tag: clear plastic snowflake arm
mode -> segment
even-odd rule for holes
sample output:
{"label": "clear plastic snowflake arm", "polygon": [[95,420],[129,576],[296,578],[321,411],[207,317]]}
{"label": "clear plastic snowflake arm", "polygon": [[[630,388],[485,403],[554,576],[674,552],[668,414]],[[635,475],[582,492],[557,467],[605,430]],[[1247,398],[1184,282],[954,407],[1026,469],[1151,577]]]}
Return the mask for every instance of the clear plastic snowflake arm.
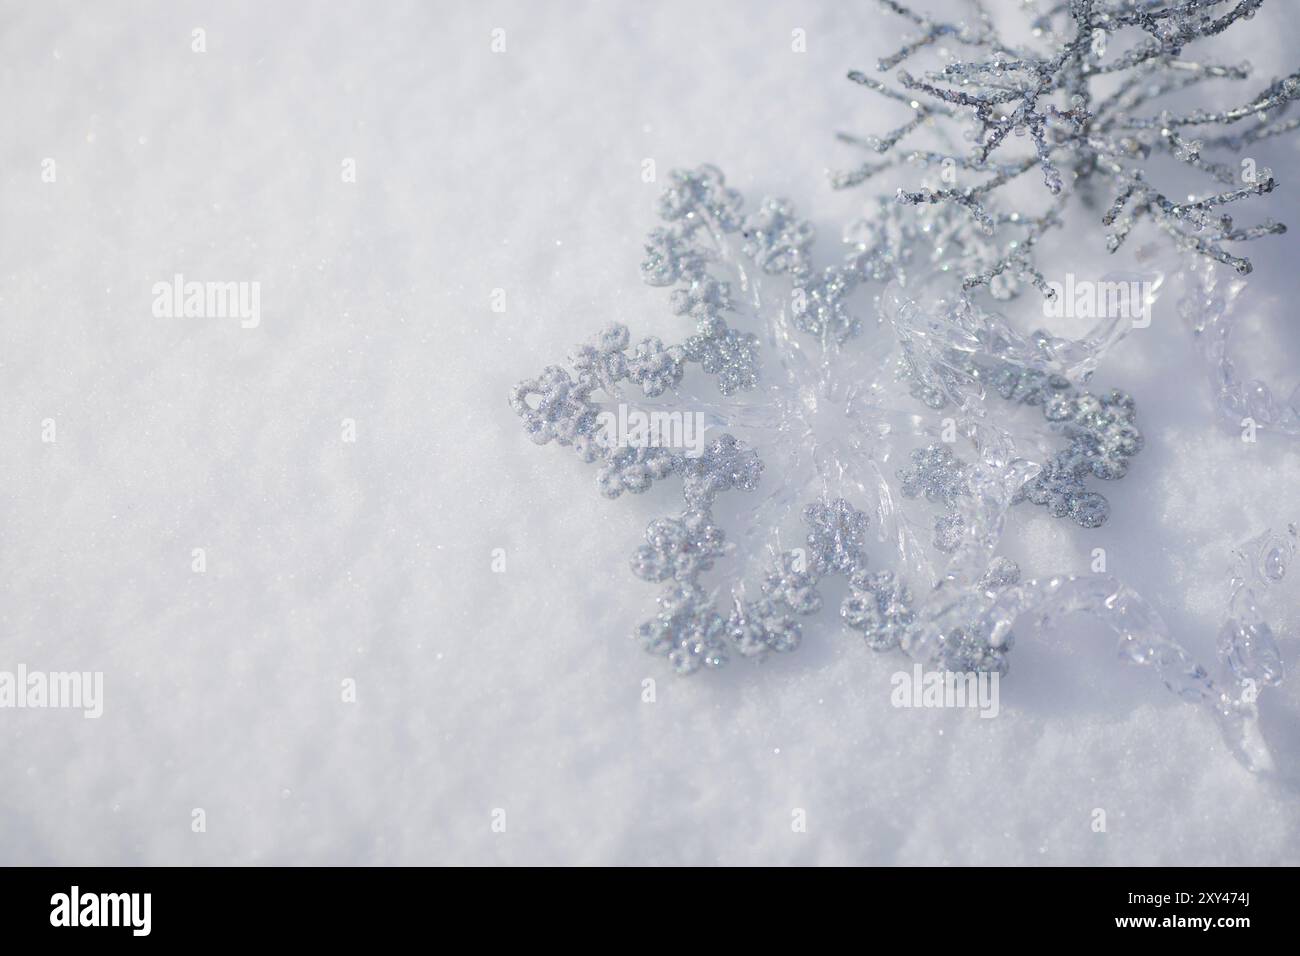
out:
{"label": "clear plastic snowflake arm", "polygon": [[801,446],[793,442],[773,442],[765,445],[767,480],[761,483],[739,514],[740,558],[737,565],[732,592],[738,595],[744,595],[747,582],[753,582],[770,564],[772,553],[780,550],[781,533],[794,513],[808,500],[811,484],[812,464],[803,459]]}
{"label": "clear plastic snowflake arm", "polygon": [[970,493],[957,499],[956,510],[961,517],[963,533],[944,571],[945,582],[965,587],[975,586],[988,571],[1004,529],[1008,511],[1025,484],[1039,472],[1039,466],[1022,458],[1003,463],[980,461],[968,469],[967,478]]}
{"label": "clear plastic snowflake arm", "polygon": [[880,535],[892,543],[898,558],[897,570],[900,577],[910,577],[917,581],[928,583],[934,581],[937,574],[930,548],[926,540],[925,529],[909,518],[903,509],[897,493],[882,468],[874,463],[870,473],[871,485],[862,489],[864,500],[876,502],[876,515]]}
{"label": "clear plastic snowflake arm", "polygon": [[[1076,384],[1086,383],[1109,350],[1125,338],[1141,315],[1149,315],[1164,284],[1162,272],[1155,270],[1146,273],[1112,272],[1102,278],[1102,288],[1115,289],[1124,306],[1110,310],[1084,336],[1075,339],[1054,335],[1041,328],[1025,334],[1014,328],[1001,313],[978,306],[968,283],[954,270],[915,269],[886,286],[880,297],[880,315],[892,325],[904,354],[924,388],[941,389],[935,376],[958,355],[986,357],[1061,376]],[[1072,292],[1069,288],[1053,282],[1048,303],[1055,303]],[[1032,313],[1041,307],[1027,302],[1018,308]]]}
{"label": "clear plastic snowflake arm", "polygon": [[[697,332],[683,345],[687,361],[698,362],[706,373],[717,376],[718,390],[725,396],[755,389],[760,381],[759,356],[761,341],[753,330],[731,327],[727,317],[736,313],[741,324],[763,332],[768,348],[769,376],[783,376],[786,384],[811,378],[808,368],[821,360],[810,352],[811,341],[795,337],[795,331],[822,331],[821,341],[850,335],[854,329],[840,307],[843,280],[836,284],[837,276],[817,277],[809,263],[809,250],[815,237],[812,225],[796,216],[792,206],[784,200],[767,199],[746,215],[740,193],[726,186],[724,174],[715,167],[706,165],[693,170],[672,170],[671,184],[661,198],[659,212],[668,225],[650,233],[641,274],[647,283],[659,286],[678,285],[672,295],[673,312],[694,318]],[[727,274],[725,279],[713,274],[718,268]]]}
{"label": "clear plastic snowflake arm", "polygon": [[1099,620],[1119,637],[1118,655],[1131,663],[1151,667],[1167,688],[1185,701],[1200,706],[1213,716],[1232,752],[1242,764],[1256,773],[1275,770],[1274,761],[1258,727],[1258,709],[1249,692],[1235,696],[1216,684],[1205,670],[1171,637],[1161,616],[1141,595],[1108,575],[1083,575],[1027,581],[1002,591],[986,612],[985,623],[993,647],[1004,641],[1017,619],[1027,615],[1047,636],[1053,633],[1056,622],[1071,614],[1083,614]]}
{"label": "clear plastic snowflake arm", "polygon": [[1279,400],[1266,383],[1240,370],[1230,354],[1229,345],[1237,319],[1236,311],[1239,296],[1246,286],[1245,280],[1225,274],[1210,262],[1190,257],[1181,275],[1186,291],[1179,304],[1180,313],[1194,337],[1207,368],[1216,414],[1225,426],[1234,429],[1251,427],[1300,437],[1300,383],[1294,387],[1287,398]]}

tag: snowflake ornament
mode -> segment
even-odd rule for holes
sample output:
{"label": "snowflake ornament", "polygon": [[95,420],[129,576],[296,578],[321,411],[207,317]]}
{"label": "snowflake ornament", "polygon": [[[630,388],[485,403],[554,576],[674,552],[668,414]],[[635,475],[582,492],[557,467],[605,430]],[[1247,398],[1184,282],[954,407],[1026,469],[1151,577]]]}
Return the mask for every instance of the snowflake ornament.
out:
{"label": "snowflake ornament", "polygon": [[[671,286],[671,311],[694,322],[694,333],[679,347],[648,338],[633,350],[626,327],[613,325],[570,354],[571,373],[555,366],[516,387],[510,402],[535,441],[573,445],[583,460],[598,463],[597,484],[606,497],[643,492],[659,479],[681,479],[683,513],[652,522],[631,563],[634,575],[661,586],[656,614],[635,631],[641,644],[683,674],[796,649],[802,641],[802,619],[823,609],[819,585],[834,574],[848,580],[851,595],[840,609],[842,621],[876,650],[922,648],[928,660],[955,667],[1005,671],[1009,642],[993,647],[969,621],[952,624],[931,643],[910,633],[931,625],[906,576],[929,591],[942,582],[986,602],[1019,574],[987,575],[1000,514],[991,519],[980,508],[1004,509],[1017,500],[1036,500],[1032,461],[966,463],[938,438],[934,411],[947,410],[964,423],[986,416],[984,392],[1040,406],[1049,390],[1058,401],[1048,423],[1070,447],[1059,454],[1075,485],[1051,492],[1070,504],[1055,510],[1083,522],[1081,471],[1116,478],[1123,469],[1097,466],[1115,452],[1106,402],[1007,361],[977,362],[952,346],[965,331],[950,318],[922,317],[914,310],[869,324],[877,333],[872,349],[859,341],[865,328],[847,302],[857,288],[880,277],[863,271],[857,248],[840,264],[818,271],[810,264],[814,229],[785,200],[766,200],[752,214],[716,167],[675,172],[659,206],[666,225],[650,233],[641,274],[650,285]],[[692,415],[709,422],[713,435],[695,456],[683,448],[623,445],[608,428],[627,383],[641,389],[634,409],[645,416]],[[714,510],[720,496],[734,490],[757,498],[741,509],[739,543],[728,542]],[[704,576],[727,557],[738,564],[724,601],[706,586]],[[894,543],[902,568],[872,568],[868,553]],[[939,505],[939,516],[906,514],[899,497]],[[715,395],[695,389],[700,378],[713,378]],[[969,324],[974,314],[963,304],[959,316]],[[975,494],[983,466],[985,493]],[[960,574],[952,562],[967,551]]]}
{"label": "snowflake ornament", "polygon": [[[648,336],[633,347],[627,327],[617,323],[513,391],[509,401],[532,441],[570,446],[596,470],[604,497],[643,493],[658,481],[681,480],[681,512],[652,521],[630,560],[633,575],[658,587],[654,613],[633,630],[636,641],[682,676],[798,649],[806,622],[826,612],[823,585],[838,575],[848,591],[837,610],[844,629],[880,653],[896,652],[949,671],[1007,673],[1018,620],[1050,631],[1062,614],[1091,614],[1116,633],[1122,658],[1154,669],[1168,689],[1211,713],[1238,759],[1255,771],[1272,767],[1259,730],[1254,687],[1281,679],[1273,639],[1254,602],[1263,585],[1239,586],[1220,640],[1220,681],[1190,658],[1144,598],[1110,575],[1028,578],[997,550],[1010,507],[1037,505],[1086,532],[1108,521],[1111,508],[1094,483],[1123,479],[1144,445],[1133,398],[1115,389],[1098,395],[1084,388],[1103,355],[1128,333],[1129,317],[1108,316],[1080,340],[1016,328],[983,301],[1011,302],[1026,283],[1056,295],[1032,261],[1040,236],[1063,223],[1067,196],[1090,202],[1103,183],[1118,194],[1101,220],[1116,227],[1107,245],[1118,249],[1138,218],[1155,222],[1183,249],[1246,273],[1250,264],[1220,245],[1283,231],[1271,224],[1237,230],[1218,208],[1273,189],[1273,178],[1177,203],[1151,185],[1140,163],[1161,151],[1222,182],[1226,169],[1207,153],[1286,132],[1297,124],[1280,116],[1300,91],[1297,75],[1275,82],[1237,111],[1142,114],[1150,99],[1210,79],[1244,77],[1247,71],[1182,61],[1183,43],[1219,33],[1260,5],[1244,0],[1216,17],[1214,1],[1151,2],[1071,0],[1034,19],[1035,37],[1055,49],[1037,52],[1006,46],[977,2],[972,23],[938,23],[890,0],[882,6],[910,20],[920,33],[879,66],[891,70],[925,48],[958,45],[977,54],[918,76],[899,71],[900,91],[857,72],[850,79],[912,109],[911,119],[883,137],[840,138],[884,157],[832,177],[836,187],[857,186],[902,161],[941,173],[984,174],[979,186],[901,191],[845,230],[846,254],[823,268],[813,266],[814,229],[786,199],[765,199],[751,210],[715,166],[673,171],[657,210],[663,223],[646,238],[642,280],[669,289],[669,309],[685,325],[679,345]],[[1035,216],[1001,207],[997,191],[1031,169],[1039,169],[1052,201]],[[944,135],[965,115],[969,150],[895,150],[922,128]],[[1250,119],[1248,132],[1194,141],[1183,134],[1190,127],[1230,125]],[[651,432],[652,440],[631,441],[622,424],[634,418],[682,426]],[[1143,39],[1106,55],[1109,37],[1128,31]],[[1122,75],[1118,91],[1102,98],[1092,81]],[[1001,148],[1026,135],[1029,154],[1006,156]],[[1031,436],[1012,419],[1036,408]],[[1283,549],[1273,545],[1262,562],[1274,568]]]}

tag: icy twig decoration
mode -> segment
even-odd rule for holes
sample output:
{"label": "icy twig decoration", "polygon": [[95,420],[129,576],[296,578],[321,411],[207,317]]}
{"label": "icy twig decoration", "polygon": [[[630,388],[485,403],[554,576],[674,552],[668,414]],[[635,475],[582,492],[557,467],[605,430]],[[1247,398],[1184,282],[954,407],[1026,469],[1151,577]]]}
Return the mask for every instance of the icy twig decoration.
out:
{"label": "icy twig decoration", "polygon": [[1229,345],[1238,317],[1238,297],[1245,287],[1245,280],[1226,278],[1209,263],[1199,260],[1190,260],[1182,274],[1185,293],[1179,304],[1181,314],[1192,333],[1208,368],[1216,413],[1224,425],[1234,430],[1248,427],[1300,437],[1300,383],[1296,384],[1285,399],[1277,399],[1268,385],[1259,379],[1245,378],[1230,354]]}
{"label": "icy twig decoration", "polygon": [[[966,287],[987,286],[1000,297],[1015,292],[1015,280],[1028,281],[1050,298],[1054,295],[1033,263],[1033,248],[1044,230],[1061,225],[1060,211],[1067,196],[1075,192],[1091,207],[1098,195],[1108,197],[1099,223],[1110,228],[1106,248],[1116,252],[1139,220],[1150,220],[1179,247],[1248,274],[1252,263],[1223,246],[1285,231],[1272,221],[1242,228],[1235,225],[1225,207],[1274,190],[1277,181],[1239,152],[1248,144],[1293,131],[1298,124],[1283,114],[1300,94],[1300,71],[1271,82],[1232,109],[1178,113],[1152,104],[1162,96],[1214,80],[1246,80],[1249,66],[1225,66],[1185,59],[1183,49],[1194,41],[1217,36],[1237,22],[1254,16],[1264,0],[1148,0],[1067,0],[1031,17],[1037,50],[1006,44],[978,3],[975,23],[939,23],[894,0],[879,0],[886,9],[909,20],[919,34],[877,65],[881,73],[895,71],[895,86],[853,71],[849,79],[912,110],[912,119],[881,137],[840,136],[875,156],[854,170],[831,175],[836,188],[849,188],[904,162],[942,171],[941,183],[915,190],[899,189],[896,201],[915,208],[938,204],[954,211],[939,224],[958,248],[957,259],[967,271]],[[1147,166],[1165,156],[1207,178],[1214,186],[1197,196],[1176,200],[1152,183]],[[1036,168],[1052,203],[1038,216],[1007,210],[999,198],[1007,184]],[[923,72],[899,68],[932,48],[943,62]],[[942,144],[936,149],[903,147],[923,130],[934,130]],[[947,146],[959,125],[969,146],[962,155]],[[1010,229],[1014,237],[999,246],[992,238]]]}

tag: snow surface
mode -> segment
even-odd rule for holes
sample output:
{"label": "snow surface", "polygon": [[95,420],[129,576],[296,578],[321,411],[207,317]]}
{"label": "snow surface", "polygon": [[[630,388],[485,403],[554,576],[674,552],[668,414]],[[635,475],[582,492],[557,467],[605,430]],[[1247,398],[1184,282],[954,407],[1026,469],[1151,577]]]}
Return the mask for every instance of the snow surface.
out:
{"label": "snow surface", "polygon": [[[641,243],[668,168],[716,162],[749,198],[786,194],[819,224],[824,259],[866,194],[831,192],[823,170],[852,162],[832,132],[881,130],[897,119],[842,76],[894,47],[903,24],[868,3],[155,4],[4,4],[0,80],[9,132],[0,143],[0,668],[104,671],[104,717],[54,710],[0,710],[0,863],[522,863],[1271,864],[1300,862],[1300,804],[1296,784],[1252,776],[1233,760],[1211,720],[1114,656],[1113,638],[1082,620],[1053,635],[1021,631],[998,717],[891,708],[889,676],[907,662],[868,651],[824,612],[795,655],[679,681],[626,636],[652,610],[654,589],[630,576],[626,560],[670,495],[603,500],[571,451],[531,445],[505,403],[508,390],[613,319],[672,341],[683,335],[662,291],[640,284]],[[1269,434],[1252,446],[1210,424],[1206,380],[1175,314],[1157,311],[1154,324],[1120,344],[1094,381],[1133,392],[1148,444],[1127,479],[1107,486],[1112,522],[1088,533],[1029,508],[1015,509],[1005,551],[1032,573],[1086,572],[1092,547],[1106,547],[1110,568],[1154,602],[1184,644],[1212,664],[1231,547],[1299,516],[1300,445]],[[1255,337],[1237,346],[1285,395],[1300,355],[1294,234],[1256,244]],[[262,320],[154,318],[151,287],[178,272],[192,279],[261,282]],[[1276,5],[1229,34],[1227,60],[1251,57],[1261,79],[1292,70],[1300,27]],[[1261,697],[1264,726],[1284,769],[1300,772],[1300,679]],[[1278,141],[1259,153],[1283,181],[1272,215],[1300,223],[1295,147]],[[1282,652],[1296,669],[1295,614]],[[792,29],[807,30],[807,54],[790,51]],[[642,159],[654,158],[661,182],[642,182]],[[56,159],[57,182],[41,182],[42,159]],[[490,52],[493,28],[506,30],[506,53]],[[206,549],[207,573],[192,572],[192,549]],[[1107,811],[1107,833],[1092,832],[1093,808]],[[643,679],[656,679],[657,702],[642,703]],[[207,53],[191,52],[196,27],[206,29]],[[57,442],[41,442],[43,420],[56,420]],[[357,183],[340,181],[347,157],[356,159]],[[356,420],[356,443],[340,440],[345,418]],[[206,811],[206,833],[191,831],[193,809]],[[794,809],[806,811],[807,833],[791,830]]]}

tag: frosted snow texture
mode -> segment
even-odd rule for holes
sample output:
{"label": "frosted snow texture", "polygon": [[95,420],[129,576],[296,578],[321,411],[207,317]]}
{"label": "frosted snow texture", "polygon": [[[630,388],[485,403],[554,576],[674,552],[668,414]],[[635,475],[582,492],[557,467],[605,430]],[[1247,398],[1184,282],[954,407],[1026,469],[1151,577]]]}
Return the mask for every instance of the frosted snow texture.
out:
{"label": "frosted snow texture", "polygon": [[[1292,675],[1259,695],[1260,723],[1280,770],[1276,782],[1244,771],[1225,748],[1213,717],[1156,688],[1150,668],[1117,666],[1105,628],[1075,615],[1049,633],[1020,622],[999,718],[889,706],[897,655],[868,653],[833,612],[807,620],[800,652],[679,682],[626,637],[654,595],[626,566],[648,523],[677,507],[672,485],[605,502],[575,457],[531,445],[502,395],[613,320],[669,344],[690,330],[636,271],[668,169],[713,161],[749,193],[792,196],[825,240],[863,212],[856,195],[820,188],[825,167],[852,161],[830,130],[888,128],[907,119],[904,105],[874,102],[842,77],[897,48],[875,5],[839,2],[587,4],[371,2],[76,5],[54,2],[12,7],[1,35],[9,132],[0,143],[0,363],[0,666],[87,667],[105,671],[105,715],[0,711],[0,861],[8,863],[1217,863],[1300,863],[1300,801],[1286,775],[1300,765],[1300,684]],[[1225,556],[1258,531],[1293,521],[1300,452],[1264,430],[1256,444],[1205,426],[1213,411],[1191,338],[1168,305],[1182,292],[1171,279],[1149,326],[1109,350],[1086,388],[1134,394],[1147,444],[1125,480],[1104,484],[1112,518],[1088,531],[1027,505],[1008,508],[1001,548],[1032,574],[1088,575],[1100,547],[1111,572],[1146,597],[1191,655],[1210,665],[1224,613]],[[1282,299],[1232,338],[1236,360],[1283,387],[1300,345],[1284,304],[1297,298],[1289,235],[1253,243],[1251,284]],[[263,323],[154,319],[149,287],[179,271],[195,279],[261,280]],[[1273,76],[1288,73],[1300,35],[1271,5],[1225,35],[1218,56]],[[1038,251],[1043,269],[1138,269],[1139,231],[1114,258],[1063,233]],[[1274,139],[1251,154],[1280,179],[1266,201],[1278,220],[1298,222],[1292,145]],[[1287,664],[1296,660],[1295,603],[1256,595]],[[936,504],[901,498],[924,545]],[[1007,306],[1005,320],[1028,337],[1043,319]],[[41,158],[57,159],[58,184],[40,182]],[[343,678],[357,679],[357,705],[339,702]],[[39,442],[42,419],[57,419],[57,444]],[[340,419],[356,419],[357,444],[340,442]],[[357,183],[339,182],[344,157],[357,159]],[[207,548],[207,574],[190,571],[194,547]],[[191,53],[191,30],[202,26],[209,52]],[[1088,331],[1060,321],[1047,329],[1069,339]],[[193,808],[207,810],[207,833],[190,831]],[[807,833],[791,833],[794,807],[807,811]],[[894,547],[869,539],[874,568]],[[506,30],[507,53],[490,52],[495,27]],[[506,810],[507,832],[491,832],[492,809]],[[1093,809],[1107,811],[1107,833],[1090,830]],[[793,29],[805,30],[808,53],[791,52]]]}

